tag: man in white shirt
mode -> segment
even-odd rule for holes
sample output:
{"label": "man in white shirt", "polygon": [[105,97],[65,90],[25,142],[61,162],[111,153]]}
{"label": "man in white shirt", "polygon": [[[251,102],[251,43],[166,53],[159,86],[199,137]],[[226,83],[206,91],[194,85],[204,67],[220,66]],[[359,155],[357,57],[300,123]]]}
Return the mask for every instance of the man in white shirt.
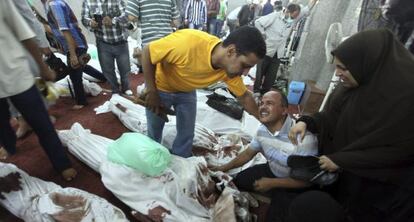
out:
{"label": "man in white shirt", "polygon": [[299,20],[305,16],[307,16],[317,1],[318,0],[309,0],[309,4],[307,6],[303,7],[297,4],[289,4],[284,11],[276,11],[265,16],[258,18],[255,22],[255,27],[259,29],[264,36],[267,48],[267,52],[265,58],[259,63],[257,65],[256,77],[254,85],[254,93],[259,93],[262,95],[270,90],[275,81],[280,62],[279,58],[284,55],[286,43],[287,40],[292,31],[292,29]]}
{"label": "man in white shirt", "polygon": [[33,129],[37,135],[41,144],[49,158],[54,168],[67,180],[73,179],[76,175],[76,171],[71,166],[71,164],[63,149],[62,145],[50,120],[45,107],[37,89],[34,84],[33,70],[31,70],[29,61],[31,55],[37,64],[42,78],[46,80],[53,80],[55,77],[54,73],[44,64],[40,55],[39,49],[34,39],[35,35],[17,10],[12,0],[4,0],[0,2],[0,35],[0,42],[2,49],[0,52],[0,140],[3,144],[4,148],[0,148],[0,158],[4,159],[10,154],[16,153],[16,136],[10,124],[10,114],[7,99],[9,99],[18,110]]}
{"label": "man in white shirt", "polygon": [[286,96],[279,91],[269,91],[263,97],[259,109],[259,119],[262,124],[258,129],[256,135],[249,145],[249,147],[238,156],[227,164],[211,168],[214,170],[225,171],[242,166],[255,157],[257,153],[261,152],[268,161],[268,163],[253,166],[239,173],[233,181],[239,189],[249,191],[266,192],[270,191],[272,196],[272,202],[267,217],[269,221],[280,221],[274,218],[282,218],[286,209],[283,205],[293,197],[297,193],[302,191],[311,184],[310,183],[289,177],[290,169],[287,165],[287,158],[291,155],[317,155],[318,151],[317,137],[309,133],[302,142],[296,146],[292,144],[288,138],[288,134],[291,128],[294,124],[294,120],[289,117],[288,113],[288,104]]}
{"label": "man in white shirt", "polygon": [[260,18],[255,21],[255,25],[261,32],[265,38],[267,49],[266,57],[260,62],[257,65],[256,77],[254,85],[254,93],[258,93],[263,94],[269,91],[275,81],[280,62],[279,58],[284,54],[285,45],[293,27],[299,16],[301,11],[300,5],[295,4],[290,4],[285,12],[274,12]]}

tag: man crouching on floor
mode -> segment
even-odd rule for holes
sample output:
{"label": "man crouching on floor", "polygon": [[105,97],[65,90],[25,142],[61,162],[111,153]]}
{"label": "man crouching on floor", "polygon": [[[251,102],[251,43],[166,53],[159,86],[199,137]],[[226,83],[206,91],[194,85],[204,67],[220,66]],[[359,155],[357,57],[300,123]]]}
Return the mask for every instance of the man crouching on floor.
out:
{"label": "man crouching on floor", "polygon": [[237,175],[233,181],[240,190],[250,191],[267,192],[271,195],[272,201],[266,217],[268,221],[284,221],[283,217],[287,214],[289,202],[299,193],[311,185],[304,181],[294,179],[289,177],[290,168],[287,165],[287,158],[291,155],[316,155],[318,151],[316,137],[312,135],[306,135],[305,140],[300,144],[296,146],[291,143],[288,138],[289,129],[294,125],[294,120],[289,117],[288,112],[288,102],[286,96],[279,91],[268,91],[262,98],[259,108],[259,119],[262,124],[258,129],[256,135],[249,145],[249,147],[238,156],[227,164],[213,168],[211,169],[225,172],[234,168],[242,166],[255,157],[259,151],[264,155],[268,162],[265,164],[256,165],[241,172]]}

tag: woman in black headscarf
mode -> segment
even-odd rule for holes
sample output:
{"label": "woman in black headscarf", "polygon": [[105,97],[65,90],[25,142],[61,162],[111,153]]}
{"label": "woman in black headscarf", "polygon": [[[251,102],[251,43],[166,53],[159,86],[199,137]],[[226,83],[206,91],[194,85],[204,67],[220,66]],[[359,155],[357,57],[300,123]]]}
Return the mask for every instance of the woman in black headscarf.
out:
{"label": "woman in black headscarf", "polygon": [[302,116],[291,130],[289,137],[293,143],[297,143],[296,137],[299,133],[303,139],[304,133],[307,130],[318,134],[321,157],[319,162],[321,168],[333,172],[339,172],[339,179],[330,193],[343,207],[348,216],[354,221],[414,221],[414,58],[393,35],[390,31],[384,29],[361,32],[347,39],[336,49],[331,53],[335,56],[336,75],[342,80],[331,95],[323,112],[317,113],[312,116]]}

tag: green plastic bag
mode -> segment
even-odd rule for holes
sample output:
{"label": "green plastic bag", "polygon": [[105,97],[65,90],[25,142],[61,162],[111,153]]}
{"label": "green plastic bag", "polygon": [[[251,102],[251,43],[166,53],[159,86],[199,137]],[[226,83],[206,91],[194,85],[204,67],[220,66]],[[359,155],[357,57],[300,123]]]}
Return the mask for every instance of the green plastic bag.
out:
{"label": "green plastic bag", "polygon": [[108,149],[107,156],[109,160],[115,163],[122,164],[126,165],[143,173],[150,176],[157,176],[161,174],[167,167],[171,159],[171,155],[168,149],[143,134],[130,132],[132,133],[125,133],[119,138],[109,145]]}

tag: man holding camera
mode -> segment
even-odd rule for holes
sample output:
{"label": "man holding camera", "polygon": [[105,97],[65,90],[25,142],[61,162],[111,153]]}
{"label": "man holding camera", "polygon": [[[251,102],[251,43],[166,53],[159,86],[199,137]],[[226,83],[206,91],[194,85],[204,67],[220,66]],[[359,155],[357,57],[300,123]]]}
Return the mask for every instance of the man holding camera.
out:
{"label": "man holding camera", "polygon": [[[123,0],[109,0],[105,1],[101,0],[84,0],[82,10],[82,24],[86,27],[91,29],[95,34],[99,60],[103,73],[110,84],[113,93],[122,93],[128,95],[132,95],[132,92],[129,88],[129,84],[128,75],[130,71],[130,64],[127,37],[127,28],[130,24],[125,13],[125,4]],[[118,83],[115,71],[115,65],[114,61],[116,61],[120,76],[121,82],[121,87]]]}

